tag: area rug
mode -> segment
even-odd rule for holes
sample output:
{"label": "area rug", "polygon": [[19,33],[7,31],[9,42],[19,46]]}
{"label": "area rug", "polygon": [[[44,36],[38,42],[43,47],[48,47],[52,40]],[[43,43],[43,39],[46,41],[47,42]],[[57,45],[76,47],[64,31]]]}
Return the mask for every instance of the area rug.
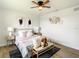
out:
{"label": "area rug", "polygon": [[22,58],[22,56],[18,48],[16,47],[17,48],[9,52],[10,58]]}
{"label": "area rug", "polygon": [[[44,53],[37,58],[50,58],[51,57],[61,49],[59,48],[55,46],[55,47],[45,53]],[[36,58],[36,54],[35,56],[32,58]]]}
{"label": "area rug", "polygon": [[[40,55],[38,58],[50,58],[51,57],[61,49],[59,48],[55,46],[55,47],[48,51]],[[19,50],[20,49],[16,49],[16,50],[10,52],[10,58],[22,58],[22,56]],[[30,57],[32,58],[36,58],[36,55],[32,56],[34,57]]]}

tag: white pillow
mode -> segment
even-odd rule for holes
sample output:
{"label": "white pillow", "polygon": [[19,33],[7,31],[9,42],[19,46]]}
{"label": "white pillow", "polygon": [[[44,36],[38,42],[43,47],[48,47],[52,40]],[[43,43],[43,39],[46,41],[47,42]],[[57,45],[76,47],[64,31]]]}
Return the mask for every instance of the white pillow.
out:
{"label": "white pillow", "polygon": [[21,37],[26,37],[27,35],[26,36],[27,32],[28,31],[26,31],[20,30],[22,31],[18,31],[18,36]]}
{"label": "white pillow", "polygon": [[21,37],[23,36],[23,32],[22,31],[18,31],[18,36]]}
{"label": "white pillow", "polygon": [[27,38],[29,38],[33,35],[32,31],[28,31],[27,34]]}

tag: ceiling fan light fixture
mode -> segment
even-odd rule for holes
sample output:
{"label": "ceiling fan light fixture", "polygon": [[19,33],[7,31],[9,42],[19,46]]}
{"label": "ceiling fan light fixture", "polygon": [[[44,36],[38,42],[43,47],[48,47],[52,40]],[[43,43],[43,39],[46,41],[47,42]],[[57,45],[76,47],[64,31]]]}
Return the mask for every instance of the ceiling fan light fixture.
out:
{"label": "ceiling fan light fixture", "polygon": [[44,8],[50,8],[50,6],[45,6],[48,2],[49,4],[49,0],[38,0],[37,2],[33,0],[32,1],[32,3],[36,4],[36,6],[31,8],[38,8],[39,12],[40,11]]}

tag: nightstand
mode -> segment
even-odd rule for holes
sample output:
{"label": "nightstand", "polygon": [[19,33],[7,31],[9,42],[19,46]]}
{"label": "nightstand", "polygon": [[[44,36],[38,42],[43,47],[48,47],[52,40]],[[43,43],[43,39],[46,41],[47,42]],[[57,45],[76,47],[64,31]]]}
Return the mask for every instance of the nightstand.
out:
{"label": "nightstand", "polygon": [[44,47],[33,48],[32,51],[32,53],[37,55],[37,59],[38,57],[38,56],[48,51],[54,47],[53,43],[49,42],[48,41],[48,46]]}
{"label": "nightstand", "polygon": [[7,43],[7,45],[10,45],[14,44],[15,40],[15,37],[13,36],[8,36]]}

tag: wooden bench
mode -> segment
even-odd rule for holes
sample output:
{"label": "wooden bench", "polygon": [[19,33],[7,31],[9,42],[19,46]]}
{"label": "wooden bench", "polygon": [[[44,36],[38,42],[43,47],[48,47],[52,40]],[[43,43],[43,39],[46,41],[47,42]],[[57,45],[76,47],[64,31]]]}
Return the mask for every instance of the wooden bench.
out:
{"label": "wooden bench", "polygon": [[53,43],[49,42],[48,41],[48,46],[44,47],[34,48],[32,50],[33,54],[36,54],[38,59],[38,56],[46,52],[54,47]]}

